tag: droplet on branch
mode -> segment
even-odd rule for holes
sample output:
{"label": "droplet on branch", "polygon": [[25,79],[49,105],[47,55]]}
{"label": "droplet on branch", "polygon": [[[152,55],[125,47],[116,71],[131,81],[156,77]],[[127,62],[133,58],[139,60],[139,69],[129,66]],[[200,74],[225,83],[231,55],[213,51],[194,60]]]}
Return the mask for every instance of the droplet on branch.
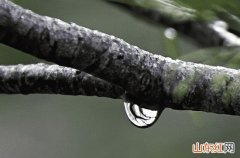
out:
{"label": "droplet on branch", "polygon": [[161,115],[162,110],[152,110],[145,108],[141,107],[136,104],[128,102],[124,102],[125,111],[127,115],[127,116],[131,123],[137,127],[141,128],[145,128],[149,127],[155,123],[159,117],[160,113]]}

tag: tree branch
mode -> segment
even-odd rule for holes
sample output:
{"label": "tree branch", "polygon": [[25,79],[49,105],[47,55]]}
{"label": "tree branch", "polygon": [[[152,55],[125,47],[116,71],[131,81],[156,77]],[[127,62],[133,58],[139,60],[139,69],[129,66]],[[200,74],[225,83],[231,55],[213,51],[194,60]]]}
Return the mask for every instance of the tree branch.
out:
{"label": "tree branch", "polygon": [[97,78],[93,76],[77,70],[69,68],[56,65],[49,65],[41,63],[40,64],[22,65],[4,66],[0,66],[0,93],[11,94],[33,94],[31,93],[49,94],[77,95],[94,96],[114,98],[114,99],[118,98],[125,93],[123,89],[119,87]]}
{"label": "tree branch", "polygon": [[53,18],[38,15],[28,10],[26,10],[6,0],[2,0],[0,4],[0,42],[46,60],[54,62],[60,65],[67,66],[81,70],[120,86],[124,88],[128,93],[126,98],[144,107],[151,108],[152,104],[161,107],[168,107],[181,110],[197,110],[235,115],[240,115],[240,71],[221,67],[216,67],[175,60],[152,54],[129,44],[118,38],[82,27],[75,24],[69,24]]}
{"label": "tree branch", "polygon": [[[175,15],[175,18],[173,12],[171,15],[165,14],[158,10],[142,8],[137,6],[133,6],[123,3],[115,1],[108,1],[108,2],[116,5],[132,13],[137,16],[145,17],[149,22],[149,19],[152,23],[156,24],[160,24],[167,27],[171,27],[175,29],[181,33],[189,37],[193,40],[195,41],[202,46],[208,47],[213,46],[240,46],[240,38],[236,35],[230,32],[225,28],[219,27],[216,23],[212,23],[196,20],[196,15],[188,16],[190,17],[182,20],[179,20],[179,15]],[[184,15],[184,12],[181,14]],[[174,8],[171,9],[174,10]]]}

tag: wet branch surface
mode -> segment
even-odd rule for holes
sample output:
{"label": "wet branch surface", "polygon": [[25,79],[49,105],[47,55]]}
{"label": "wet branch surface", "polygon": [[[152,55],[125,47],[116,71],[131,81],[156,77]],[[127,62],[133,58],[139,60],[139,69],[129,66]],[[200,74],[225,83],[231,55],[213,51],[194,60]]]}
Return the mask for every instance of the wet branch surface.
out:
{"label": "wet branch surface", "polygon": [[235,115],[240,115],[240,71],[221,67],[216,67],[177,60],[173,60],[159,55],[154,55],[135,46],[131,45],[120,39],[103,33],[85,28],[72,23],[70,24],[57,19],[39,15],[24,9],[6,0],[1,0],[0,5],[0,42],[7,45],[37,57],[61,65],[77,69],[93,75],[104,80],[117,85],[127,91],[125,98],[144,107],[152,108],[152,106],[167,107],[180,110],[193,110]]}
{"label": "wet branch surface", "polygon": [[36,93],[43,94],[53,94],[74,95],[97,96],[102,97],[115,98],[113,99],[119,98],[125,91],[119,87],[81,71],[74,69],[66,67],[55,65],[50,65],[42,63],[37,64],[23,65],[0,66],[0,93],[11,94],[32,94]]}

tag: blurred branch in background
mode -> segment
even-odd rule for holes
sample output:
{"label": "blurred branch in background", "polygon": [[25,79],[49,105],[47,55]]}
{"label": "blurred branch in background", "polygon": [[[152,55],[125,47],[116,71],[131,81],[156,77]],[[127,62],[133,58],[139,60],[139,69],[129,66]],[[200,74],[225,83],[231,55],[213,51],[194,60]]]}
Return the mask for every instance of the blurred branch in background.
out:
{"label": "blurred branch in background", "polygon": [[[201,46],[205,47],[218,46],[240,46],[240,38],[233,33],[228,31],[228,25],[222,21],[216,20],[218,21],[212,21],[201,19],[198,16],[198,11],[191,8],[184,7],[180,5],[174,1],[163,1],[149,0],[145,0],[141,3],[136,0],[131,0],[127,1],[123,0],[108,0],[108,2],[120,7],[128,11],[134,15],[147,21],[158,25],[162,25],[166,27],[171,27],[175,29],[181,33],[189,37],[194,41]],[[223,12],[218,11],[218,15],[222,17],[230,17],[228,16],[224,16]],[[228,19],[233,21],[233,17],[230,19]]]}
{"label": "blurred branch in background", "polygon": [[174,60],[158,55],[154,55],[135,46],[131,45],[120,39],[97,31],[92,30],[73,24],[69,24],[60,20],[49,17],[39,15],[24,9],[6,0],[0,2],[0,42],[7,45],[42,59],[56,63],[60,65],[78,69],[115,84],[127,91],[126,98],[130,101],[147,108],[151,109],[152,104],[161,107],[159,108],[168,107],[180,110],[194,110],[218,113],[234,115],[240,115],[240,71],[221,67],[217,67]]}
{"label": "blurred branch in background", "polygon": [[0,93],[11,94],[31,94],[35,93],[44,94],[53,94],[74,95],[95,96],[113,98],[115,99],[120,97],[125,91],[119,87],[81,71],[74,69],[60,66],[56,65],[49,65],[40,63],[38,64],[24,65],[4,66],[0,66]]}

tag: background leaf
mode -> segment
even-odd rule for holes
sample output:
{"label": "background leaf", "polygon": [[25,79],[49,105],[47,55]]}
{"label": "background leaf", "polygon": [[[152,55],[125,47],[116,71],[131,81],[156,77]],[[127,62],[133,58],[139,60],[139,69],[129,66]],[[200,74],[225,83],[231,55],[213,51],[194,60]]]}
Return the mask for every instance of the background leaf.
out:
{"label": "background leaf", "polygon": [[240,68],[240,48],[227,48],[215,47],[213,48],[209,48],[203,49],[181,56],[179,59],[186,61],[192,61],[190,62],[201,63],[216,66],[223,66],[231,68],[236,68],[236,69]]}
{"label": "background leaf", "polygon": [[157,11],[168,16],[173,19],[177,21],[182,21],[192,19],[195,17],[195,11],[192,9],[184,6],[184,5],[177,3],[179,2],[168,0],[107,0],[110,2],[125,5],[132,7],[136,7],[141,8],[147,10],[149,9]]}

